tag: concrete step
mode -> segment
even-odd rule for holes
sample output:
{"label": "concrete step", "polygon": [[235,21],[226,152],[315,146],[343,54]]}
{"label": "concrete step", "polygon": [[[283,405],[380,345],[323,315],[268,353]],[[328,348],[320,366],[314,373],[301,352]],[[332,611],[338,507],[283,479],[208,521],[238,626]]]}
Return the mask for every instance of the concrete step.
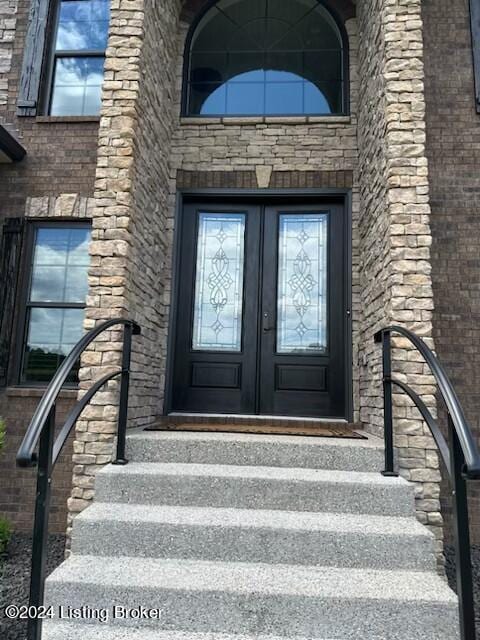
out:
{"label": "concrete step", "polygon": [[152,626],[158,631],[167,630],[197,633],[215,632],[231,634],[297,636],[351,640],[369,640],[374,636],[387,640],[456,640],[458,636],[457,599],[444,580],[432,572],[385,571],[280,565],[169,560],[146,558],[79,556],[73,555],[48,578],[46,586],[46,604],[55,607],[77,607],[85,602],[93,609],[111,609],[113,603],[129,609],[140,606],[159,611],[160,620],[130,619],[116,621],[119,625]]}
{"label": "concrete step", "polygon": [[[168,631],[155,631],[146,627],[132,628],[123,628],[113,623],[97,625],[93,624],[58,623],[48,623],[45,627],[43,640],[86,640],[307,640],[298,636],[283,637],[268,635],[237,635],[218,633],[200,633]],[[316,637],[311,640],[335,640]],[[379,640],[371,636],[369,640]]]}
{"label": "concrete step", "polygon": [[386,569],[434,570],[436,564],[434,554],[432,534],[414,518],[345,514],[241,509],[138,505],[96,502],[74,520],[72,547],[73,553],[83,555],[114,556],[120,549],[122,555],[140,557],[198,559],[216,561],[255,562],[276,564],[309,565]]}
{"label": "concrete step", "polygon": [[401,478],[384,477],[378,473],[370,473],[294,468],[196,464],[146,463],[134,462],[124,466],[108,465],[96,475],[96,500],[102,502],[118,502],[139,504],[237,508],[342,513],[360,513],[396,516],[411,516],[414,512],[414,497],[413,486]]}
{"label": "concrete step", "polygon": [[127,438],[127,458],[134,461],[176,463],[184,463],[261,466],[283,467],[344,470],[368,472],[380,472],[383,467],[383,442],[372,436],[362,440],[349,439],[227,433],[163,432],[136,431]]}

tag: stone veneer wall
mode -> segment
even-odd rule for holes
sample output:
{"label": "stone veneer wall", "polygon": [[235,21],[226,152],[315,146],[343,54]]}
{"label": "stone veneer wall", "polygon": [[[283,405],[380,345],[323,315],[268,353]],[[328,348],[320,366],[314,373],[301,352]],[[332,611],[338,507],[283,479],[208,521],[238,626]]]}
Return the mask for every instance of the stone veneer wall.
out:
{"label": "stone veneer wall", "polygon": [[16,26],[17,0],[0,0],[0,107],[7,104],[9,84],[8,79],[8,75],[11,69],[12,63],[12,52]]}
{"label": "stone veneer wall", "polygon": [[[348,22],[351,52],[351,118],[274,119],[259,123],[242,119],[197,121],[180,120],[180,98],[184,40],[188,28],[185,23],[179,28],[180,4],[174,0],[162,4],[161,11],[152,0],[118,0],[113,2],[100,127],[93,221],[86,328],[91,328],[96,322],[116,316],[132,317],[142,326],[143,336],[134,339],[130,424],[148,424],[161,412],[164,389],[168,314],[171,295],[171,261],[177,173],[194,172],[249,174],[259,167],[271,166],[274,171],[289,177],[309,172],[316,177],[345,172],[344,179],[356,171],[356,97],[358,89],[355,20]],[[111,459],[116,423],[116,383],[112,382],[106,390],[98,394],[77,424],[74,452],[73,490],[69,503],[70,518],[87,506],[93,496],[94,474]],[[121,346],[121,331],[111,331],[96,341],[82,359],[81,388],[88,388],[94,380],[118,365]],[[358,216],[358,189],[354,186],[353,216]]]}
{"label": "stone veneer wall", "polygon": [[[160,410],[165,359],[167,311],[170,300],[171,243],[177,175],[188,173],[249,175],[271,168],[277,180],[283,172],[301,185],[307,175],[340,171],[353,174],[355,345],[359,345],[360,392],[356,405],[366,426],[379,433],[381,425],[379,350],[372,347],[373,331],[388,321],[403,322],[431,341],[432,295],[429,256],[430,241],[427,162],[425,156],[422,30],[419,0],[369,0],[359,6],[360,38],[360,75],[357,71],[355,19],[347,23],[351,44],[352,119],[238,119],[178,120],[183,44],[188,25],[182,24],[176,49],[173,39],[177,31],[180,7],[172,0],[162,5],[161,16],[154,5],[137,0],[116,0],[113,4],[100,135],[93,222],[92,263],[86,327],[117,314],[134,317],[144,328],[144,336],[135,342],[134,367],[138,375],[132,394],[132,424],[146,424]],[[395,396],[398,455],[402,474],[417,484],[417,505],[420,519],[429,524],[441,541],[438,461],[434,445],[417,413],[402,396]],[[116,414],[115,385],[98,396],[79,423],[74,444],[74,487],[69,506],[72,514],[84,508],[92,497],[94,474],[111,456]],[[122,335],[116,331],[98,341],[82,360],[81,383],[83,388],[118,363]],[[434,410],[433,383],[419,357],[402,340],[396,340],[395,369],[420,391]],[[359,74],[364,86],[360,95],[359,124],[361,154],[359,171],[356,131]],[[177,69],[176,100],[172,96],[174,63]]]}
{"label": "stone veneer wall", "polygon": [[[112,4],[110,33],[105,66],[105,78],[99,136],[99,155],[95,186],[96,205],[93,212],[93,227],[91,249],[92,263],[89,275],[90,284],[85,325],[89,329],[98,322],[117,316],[133,318],[142,326],[142,336],[135,337],[132,364],[133,373],[130,397],[130,424],[148,424],[160,413],[163,388],[161,367],[166,348],[165,339],[167,313],[164,306],[165,284],[164,270],[170,267],[169,231],[166,217],[169,188],[169,156],[174,82],[175,44],[180,7],[176,0],[158,3],[153,0],[120,0]],[[117,417],[116,382],[112,382],[107,389],[97,395],[77,424],[73,458],[74,462],[73,489],[69,503],[70,517],[84,508],[92,498],[95,472],[111,459]],[[119,366],[123,332],[114,330],[99,337],[82,358],[80,374],[81,388],[88,388],[94,379]]]}
{"label": "stone veneer wall", "polygon": [[[350,17],[345,23],[349,43],[350,65],[350,117],[268,117],[180,118],[185,42],[190,25],[188,21],[182,21],[178,40],[175,114],[177,118],[177,126],[173,135],[171,151],[171,187],[172,205],[170,215],[174,215],[174,200],[177,189],[186,186],[178,176],[188,173],[198,177],[194,182],[205,187],[237,187],[243,183],[238,177],[244,174],[243,186],[257,188],[258,184],[248,182],[251,171],[264,172],[270,177],[264,186],[286,188],[320,188],[332,186],[344,186],[352,188],[352,302],[354,419],[359,420],[357,336],[360,306],[358,237],[356,232],[359,212],[357,121],[359,79],[357,66],[358,44],[356,20]],[[330,179],[336,175],[344,177],[341,185]],[[352,181],[344,176],[353,176]]]}
{"label": "stone veneer wall", "polygon": [[[380,349],[372,344],[374,331],[386,323],[404,324],[419,334],[431,345],[433,297],[431,285],[428,168],[425,149],[425,113],[421,0],[370,0],[359,4],[360,74],[364,81],[360,97],[359,124],[361,207],[362,304],[365,314],[362,320],[361,359],[361,416],[366,425],[378,434],[382,429],[381,368]],[[417,516],[435,532],[440,553],[442,537],[442,518],[440,514],[439,491],[440,475],[438,457],[432,437],[408,398],[400,394],[394,394],[394,410],[397,453],[401,474],[416,484]],[[424,362],[405,339],[395,339],[393,365],[396,375],[410,384],[420,393],[433,412],[436,408],[433,381]]]}

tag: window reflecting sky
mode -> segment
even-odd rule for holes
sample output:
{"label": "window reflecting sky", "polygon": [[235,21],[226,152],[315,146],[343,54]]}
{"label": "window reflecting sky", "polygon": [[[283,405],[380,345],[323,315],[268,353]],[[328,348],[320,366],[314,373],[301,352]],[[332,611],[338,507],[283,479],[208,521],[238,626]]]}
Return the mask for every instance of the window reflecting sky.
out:
{"label": "window reflecting sky", "polygon": [[36,302],[73,302],[84,303],[87,290],[87,271],[89,263],[88,247],[90,235],[90,230],[85,228],[70,229],[66,228],[40,228],[37,232],[33,264],[30,300]]}
{"label": "window reflecting sky", "polygon": [[260,115],[327,114],[343,112],[343,42],[337,25],[326,9],[315,0],[220,0],[203,18],[194,35],[190,55],[188,107],[189,113],[203,115]]}
{"label": "window reflecting sky", "polygon": [[56,44],[56,50],[66,50],[70,51],[77,50],[104,50],[107,44],[109,20],[109,2],[105,0],[67,0],[61,3]]}
{"label": "window reflecting sky", "polygon": [[[204,115],[227,114],[278,114],[282,115],[294,113],[298,114],[317,113],[326,114],[341,111],[341,83],[336,83],[337,94],[331,105],[321,88],[323,84],[330,95],[336,90],[332,83],[314,83],[306,81],[301,77],[289,72],[259,69],[241,74],[222,85],[218,85],[203,102],[200,113]],[[260,81],[249,81],[261,77]],[[207,90],[212,89],[210,84]]]}
{"label": "window reflecting sky", "polygon": [[88,57],[68,58],[57,58],[55,69],[54,82],[51,109],[51,115],[90,115],[99,113],[101,102],[101,92],[103,80],[104,57]]}
{"label": "window reflecting sky", "polygon": [[[44,306],[48,304],[53,305],[85,304],[88,282],[90,228],[78,226],[72,227],[40,227],[36,230],[33,257],[27,321],[26,345],[23,365],[22,380],[34,382],[48,382],[62,360],[83,335],[84,308],[62,308],[58,306]],[[75,382],[77,366],[69,378],[69,382]]]}
{"label": "window reflecting sky", "polygon": [[[33,259],[30,295],[30,301],[37,303],[50,303],[55,302],[84,304],[87,292],[89,258],[88,247],[90,239],[90,228],[45,227],[37,229]],[[46,351],[65,355],[83,334],[83,309],[67,309],[43,307],[35,307],[30,310],[30,321],[28,333],[28,349],[40,348]]]}
{"label": "window reflecting sky", "polygon": [[84,309],[33,308],[31,311],[28,344],[29,349],[40,348],[46,352],[55,353],[63,355],[67,355],[76,342],[83,336],[83,325]]}
{"label": "window reflecting sky", "polygon": [[[101,89],[103,82],[104,52],[107,46],[110,8],[109,0],[64,0],[60,6],[55,47],[56,55],[54,65],[50,114],[58,116],[96,115],[100,112],[101,102]],[[82,55],[87,51],[101,54],[93,57]],[[67,57],[66,52],[73,54]]]}

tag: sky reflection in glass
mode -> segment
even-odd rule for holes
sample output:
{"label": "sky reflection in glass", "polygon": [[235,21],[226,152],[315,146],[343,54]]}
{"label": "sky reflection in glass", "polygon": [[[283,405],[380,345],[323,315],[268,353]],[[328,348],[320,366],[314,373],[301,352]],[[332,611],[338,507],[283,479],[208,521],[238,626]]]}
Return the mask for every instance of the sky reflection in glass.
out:
{"label": "sky reflection in glass", "polygon": [[68,228],[39,228],[37,233],[32,272],[32,279],[30,301],[35,302],[71,302],[84,303],[87,291],[87,272],[89,264],[89,258],[88,247],[90,235],[89,229],[83,228],[74,229]]}
{"label": "sky reflection in glass", "polygon": [[188,113],[195,115],[280,115],[339,114],[344,112],[344,62],[343,41],[338,27],[329,12],[316,0],[233,0],[220,0],[205,15],[197,28],[192,41],[188,79]]}
{"label": "sky reflection in glass", "polygon": [[61,3],[56,43],[56,50],[78,51],[85,50],[104,50],[107,44],[109,20],[109,2],[105,0],[67,0]]}
{"label": "sky reflection in glass", "polygon": [[93,115],[99,113],[101,102],[101,92],[103,81],[103,75],[104,57],[72,58],[57,58],[54,79],[54,83],[51,110],[51,115]]}
{"label": "sky reflection in glass", "polygon": [[101,91],[104,74],[104,53],[107,45],[110,7],[109,0],[63,0],[60,5],[55,46],[55,55],[50,106],[50,114],[57,116],[77,116],[98,115],[101,107]]}
{"label": "sky reflection in glass", "polygon": [[[86,227],[65,227],[39,227],[36,231],[33,255],[27,319],[26,343],[23,367],[23,382],[48,382],[64,358],[83,334],[84,307],[88,288],[88,269],[90,261],[88,249],[90,238],[90,229]],[[76,367],[68,381],[72,382],[76,381]],[[78,307],[69,308],[70,304]]]}
{"label": "sky reflection in glass", "polygon": [[[224,84],[205,83],[205,87],[200,87],[200,94],[211,91],[210,95],[205,99],[199,95],[199,101],[204,100],[200,111],[201,115],[244,115],[267,114],[276,115],[299,114],[328,114],[341,112],[342,86],[340,82],[313,83],[287,72],[257,70],[253,72],[243,74],[237,78],[233,78]],[[272,78],[271,81],[263,80],[256,82],[244,81],[248,77],[257,77],[259,76]],[[281,81],[272,81],[277,78]]]}

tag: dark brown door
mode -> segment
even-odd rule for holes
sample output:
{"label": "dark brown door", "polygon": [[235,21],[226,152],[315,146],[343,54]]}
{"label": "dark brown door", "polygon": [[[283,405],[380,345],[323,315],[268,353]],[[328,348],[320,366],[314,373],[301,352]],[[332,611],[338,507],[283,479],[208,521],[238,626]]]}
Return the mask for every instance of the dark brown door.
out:
{"label": "dark brown door", "polygon": [[345,252],[343,207],[339,204],[303,205],[219,204],[198,203],[185,205],[181,226],[180,270],[178,276],[177,311],[172,407],[173,411],[335,417],[345,417]]}

